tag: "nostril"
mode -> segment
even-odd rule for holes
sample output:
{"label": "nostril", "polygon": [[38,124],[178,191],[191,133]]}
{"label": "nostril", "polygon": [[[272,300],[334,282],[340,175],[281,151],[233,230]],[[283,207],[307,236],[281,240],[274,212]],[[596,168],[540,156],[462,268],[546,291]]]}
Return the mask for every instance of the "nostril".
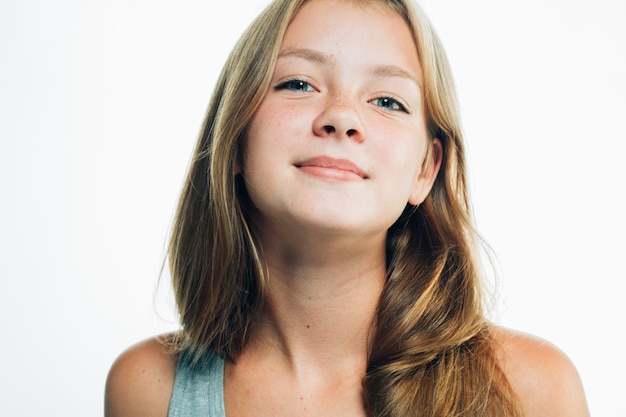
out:
{"label": "nostril", "polygon": [[325,128],[324,129],[327,134],[333,133],[335,132],[335,128],[333,126],[327,125],[323,127]]}
{"label": "nostril", "polygon": [[349,137],[355,135],[357,133],[355,129],[349,129],[346,133]]}

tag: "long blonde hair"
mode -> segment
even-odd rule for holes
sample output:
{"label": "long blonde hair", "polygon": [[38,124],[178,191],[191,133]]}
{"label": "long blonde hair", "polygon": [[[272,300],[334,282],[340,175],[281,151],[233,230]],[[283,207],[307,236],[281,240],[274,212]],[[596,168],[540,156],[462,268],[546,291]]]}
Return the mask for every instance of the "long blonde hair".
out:
{"label": "long blonde hair", "polygon": [[[419,208],[408,206],[388,232],[387,253],[387,279],[380,301],[366,375],[363,381],[365,402],[372,416],[520,416],[515,398],[498,365],[488,324],[484,316],[480,276],[475,253],[476,237],[472,224],[467,188],[464,149],[453,83],[447,60],[435,32],[421,9],[409,0],[368,0],[384,4],[402,16],[413,31],[424,78],[424,99],[430,139],[439,138],[443,147],[443,162],[431,193]],[[182,327],[178,348],[191,350],[197,359],[209,351],[234,361],[245,345],[263,303],[266,281],[258,247],[250,230],[248,215],[249,200],[240,175],[235,174],[248,124],[266,93],[286,28],[306,0],[276,0],[253,22],[232,51],[218,80],[180,199],[169,247],[169,264]],[[352,0],[361,5],[369,2]]]}

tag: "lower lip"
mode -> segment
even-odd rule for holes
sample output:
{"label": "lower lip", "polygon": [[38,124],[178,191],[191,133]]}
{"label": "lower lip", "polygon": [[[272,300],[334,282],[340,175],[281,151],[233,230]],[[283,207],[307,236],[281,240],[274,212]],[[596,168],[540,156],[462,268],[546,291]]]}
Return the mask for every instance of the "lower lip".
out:
{"label": "lower lip", "polygon": [[326,179],[330,179],[340,181],[355,181],[364,180],[361,176],[353,172],[336,168],[329,167],[313,166],[302,166],[297,168],[303,172],[313,176]]}

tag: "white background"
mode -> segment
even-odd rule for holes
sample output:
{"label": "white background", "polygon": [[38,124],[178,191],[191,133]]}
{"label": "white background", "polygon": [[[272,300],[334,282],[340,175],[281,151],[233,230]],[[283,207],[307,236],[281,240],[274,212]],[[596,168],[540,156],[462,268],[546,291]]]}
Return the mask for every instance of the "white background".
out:
{"label": "white background", "polygon": [[[101,414],[104,383],[110,362],[127,346],[151,335],[176,328],[167,275],[158,286],[168,229],[178,194],[215,78],[237,36],[267,1],[255,0],[225,2],[121,0],[4,0],[0,5],[0,358],[0,414],[6,416],[85,416]],[[471,179],[478,226],[498,257],[501,293],[496,317],[500,323],[539,335],[557,344],[572,358],[581,373],[593,416],[626,416],[624,345],[624,238],[626,234],[623,171],[626,111],[626,2],[622,0],[474,0],[422,0],[448,51],[456,79],[469,148]]]}

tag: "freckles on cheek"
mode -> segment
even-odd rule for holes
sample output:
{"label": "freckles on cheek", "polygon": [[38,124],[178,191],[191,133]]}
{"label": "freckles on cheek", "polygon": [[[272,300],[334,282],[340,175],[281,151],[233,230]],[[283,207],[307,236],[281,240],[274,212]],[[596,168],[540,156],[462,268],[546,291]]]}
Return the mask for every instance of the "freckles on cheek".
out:
{"label": "freckles on cheek", "polygon": [[257,119],[256,128],[258,129],[258,133],[263,132],[266,134],[276,135],[282,131],[286,128],[287,121],[289,121],[292,115],[283,111],[271,109],[268,109],[257,115]]}

